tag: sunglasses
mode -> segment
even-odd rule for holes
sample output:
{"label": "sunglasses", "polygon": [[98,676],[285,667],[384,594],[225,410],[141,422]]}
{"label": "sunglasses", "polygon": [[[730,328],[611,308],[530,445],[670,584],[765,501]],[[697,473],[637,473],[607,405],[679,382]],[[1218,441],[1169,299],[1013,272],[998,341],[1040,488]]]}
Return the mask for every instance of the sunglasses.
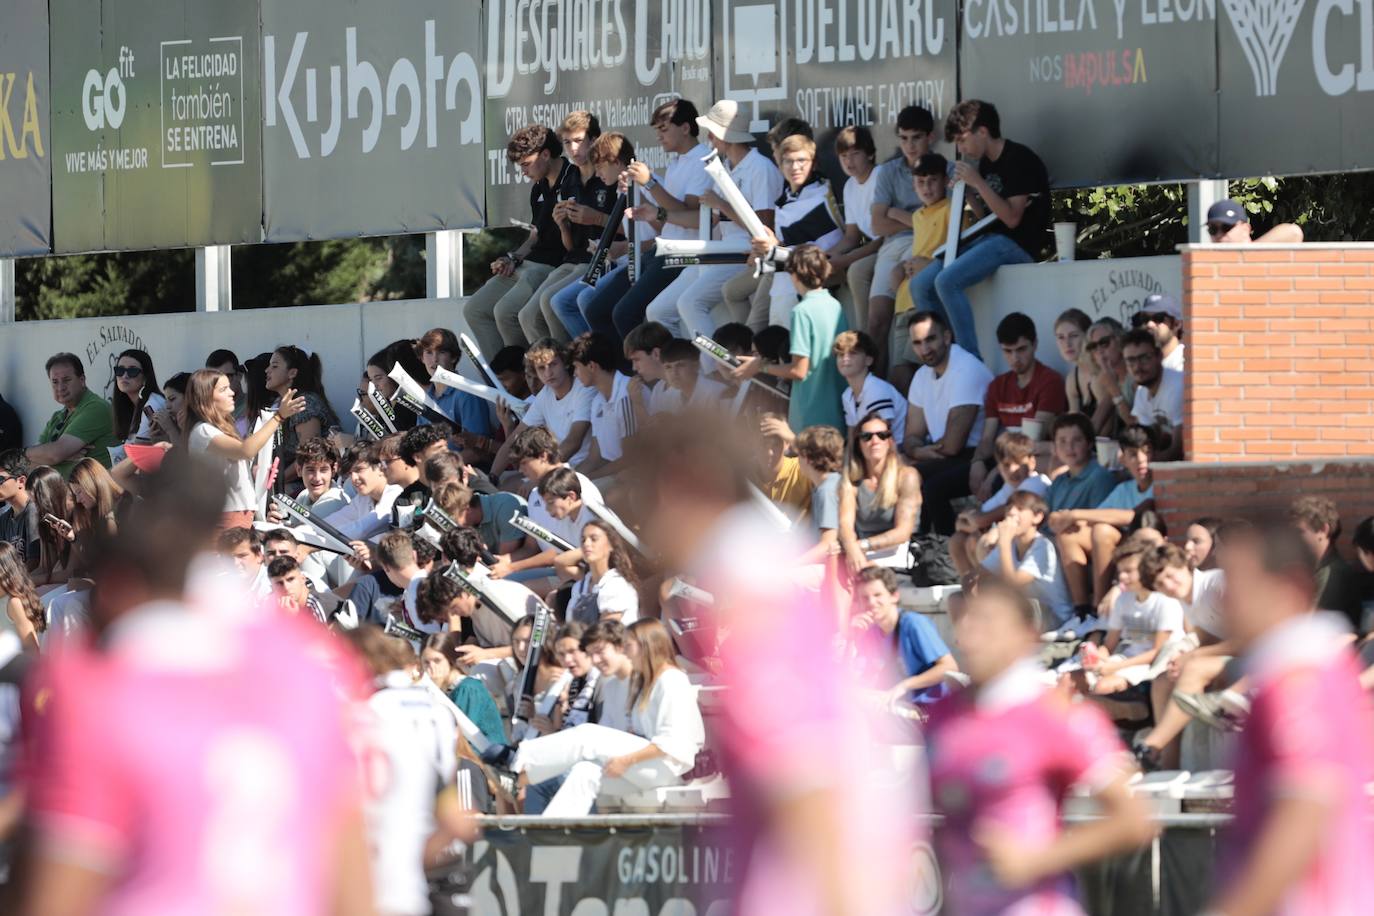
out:
{"label": "sunglasses", "polygon": [[1138,312],[1131,317],[1131,324],[1133,328],[1137,328],[1141,327],[1147,323],[1156,323],[1163,324],[1170,320],[1172,316],[1166,313],[1160,312]]}
{"label": "sunglasses", "polygon": [[1095,352],[1101,349],[1105,349],[1111,344],[1111,337],[1106,337],[1093,342],[1089,342],[1086,346],[1086,350],[1089,352]]}
{"label": "sunglasses", "polygon": [[883,441],[890,440],[893,436],[892,432],[888,431],[873,431],[862,433],[858,436],[859,440],[866,443],[876,439]]}
{"label": "sunglasses", "polygon": [[1232,228],[1233,224],[1229,224],[1217,222],[1207,223],[1206,229],[1209,235],[1223,235]]}
{"label": "sunglasses", "polygon": [[142,369],[136,366],[130,367],[120,366],[116,366],[112,369],[112,373],[115,378],[125,377],[132,378],[139,377],[142,373]]}

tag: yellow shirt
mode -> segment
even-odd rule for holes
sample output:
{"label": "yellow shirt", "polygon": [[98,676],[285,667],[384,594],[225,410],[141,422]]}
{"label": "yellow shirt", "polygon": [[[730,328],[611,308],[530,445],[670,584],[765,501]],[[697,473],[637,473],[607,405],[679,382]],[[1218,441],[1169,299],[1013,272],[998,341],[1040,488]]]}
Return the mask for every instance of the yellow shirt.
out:
{"label": "yellow shirt", "polygon": [[[946,197],[935,203],[921,207],[912,214],[913,234],[912,257],[930,258],[935,249],[944,243],[948,234],[948,227],[950,200]],[[900,314],[914,308],[908,281],[899,284],[894,314]],[[964,218],[964,228],[970,223],[967,211]]]}
{"label": "yellow shirt", "polygon": [[791,507],[804,512],[809,511],[813,487],[801,471],[799,459],[795,457],[784,457],[780,468],[774,479],[766,486],[766,494],[770,500],[785,507]]}

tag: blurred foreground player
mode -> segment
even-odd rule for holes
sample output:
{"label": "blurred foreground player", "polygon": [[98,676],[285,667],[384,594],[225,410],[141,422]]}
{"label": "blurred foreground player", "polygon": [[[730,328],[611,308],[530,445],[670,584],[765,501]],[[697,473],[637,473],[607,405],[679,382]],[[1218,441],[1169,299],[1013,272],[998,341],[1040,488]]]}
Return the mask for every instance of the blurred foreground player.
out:
{"label": "blurred foreground player", "polygon": [[750,463],[737,444],[751,441],[741,430],[722,430],[720,417],[688,413],[638,439],[630,455],[638,489],[635,502],[649,517],[645,537],[671,569],[714,596],[714,606],[693,609],[717,632],[726,702],[716,721],[723,766],[731,785],[730,840],[745,868],[736,883],[735,916],[893,916],[906,913],[914,806],[901,787],[881,778],[882,762],[870,738],[858,689],[842,668],[834,648],[836,611],[795,586],[796,563],[803,550],[753,503],[743,471]]}
{"label": "blurred foreground player", "polygon": [[26,752],[26,775],[31,804],[17,872],[22,916],[74,916],[78,914],[371,914],[372,898],[354,759],[346,739],[344,713],[334,682],[360,678],[325,641],[327,632],[312,620],[268,614],[221,590],[217,606],[201,606],[188,596],[188,570],[199,553],[208,551],[224,503],[223,474],[195,458],[173,453],[147,483],[116,537],[102,538],[89,552],[100,587],[93,593],[91,643],[75,643],[45,661],[35,686],[47,694]]}
{"label": "blurred foreground player", "polygon": [[1228,541],[1223,559],[1227,585],[1222,608],[1228,632],[1239,644],[1253,691],[1251,714],[1237,746],[1234,819],[1223,846],[1215,899],[1207,916],[1348,916],[1369,912],[1374,899],[1374,842],[1365,787],[1374,777],[1374,726],[1343,616],[1314,610],[1316,559],[1295,528],[1278,528],[1248,533],[1233,544]]}
{"label": "blurred foreground player", "polygon": [[[938,703],[931,712],[927,731],[933,802],[946,821],[938,833],[941,863],[949,877],[949,912],[962,916],[1082,916],[1070,872],[1076,867],[1148,842],[1153,834],[1142,803],[1131,796],[1126,786],[1132,765],[1108,718],[1093,705],[1072,703],[1065,694],[1047,689],[1035,657],[1041,628],[1033,605],[1019,589],[999,579],[982,580],[955,627],[971,687]],[[1059,810],[1069,786],[1087,784],[1101,809],[1101,818],[1064,830]]]}

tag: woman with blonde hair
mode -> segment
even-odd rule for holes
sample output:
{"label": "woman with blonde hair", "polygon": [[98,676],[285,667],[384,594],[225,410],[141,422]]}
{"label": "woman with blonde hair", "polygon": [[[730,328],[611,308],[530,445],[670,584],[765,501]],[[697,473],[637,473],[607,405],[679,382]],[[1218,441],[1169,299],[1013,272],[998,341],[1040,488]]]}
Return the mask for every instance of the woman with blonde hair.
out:
{"label": "woman with blonde hair", "polygon": [[566,779],[543,813],[550,817],[587,815],[599,795],[626,795],[679,784],[692,766],[706,738],[694,687],[677,663],[672,639],[664,625],[656,619],[641,619],[627,629],[626,649],[634,668],[630,688],[631,733],[589,723],[523,742],[511,763],[524,785],[540,783],[566,773]]}
{"label": "woman with blonde hair", "polygon": [[115,510],[125,491],[99,462],[92,458],[83,458],[73,469],[68,482],[68,488],[74,504],[73,519],[74,534],[79,537],[89,536],[96,533],[113,534],[116,527]]}
{"label": "woman with blonde hair", "polygon": [[920,474],[902,459],[889,421],[876,412],[869,412],[852,430],[847,447],[848,457],[840,488],[839,515],[839,546],[845,558],[845,566],[851,578],[868,566],[876,565],[904,569],[910,566],[909,542],[916,526],[921,506]]}
{"label": "woman with blonde hair", "polygon": [[187,444],[192,452],[200,452],[223,461],[229,492],[219,529],[251,527],[256,509],[257,499],[251,463],[284,423],[305,409],[307,401],[292,389],[283,391],[277,411],[248,436],[240,437],[233,422],[235,396],[227,376],[217,370],[201,369],[193,373],[187,386],[186,397],[187,422],[191,426]]}
{"label": "woman with blonde hair", "polygon": [[15,547],[8,542],[0,541],[0,594],[5,602],[6,615],[0,617],[0,629],[8,629],[15,633],[26,651],[36,654],[39,650],[39,636],[46,628],[45,612],[28,572]]}

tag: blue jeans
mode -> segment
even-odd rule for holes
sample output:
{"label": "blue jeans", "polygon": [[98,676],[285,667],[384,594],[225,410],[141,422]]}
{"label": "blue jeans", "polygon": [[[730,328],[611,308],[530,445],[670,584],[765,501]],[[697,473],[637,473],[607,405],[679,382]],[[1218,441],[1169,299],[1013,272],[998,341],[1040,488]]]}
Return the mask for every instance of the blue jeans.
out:
{"label": "blue jeans", "polygon": [[631,288],[627,278],[627,268],[622,266],[606,274],[591,291],[586,291],[578,297],[577,305],[584,322],[591,332],[604,335],[614,340],[620,340],[613,319],[613,313],[616,305]]}
{"label": "blue jeans", "polygon": [[534,783],[527,786],[523,812],[527,815],[541,815],[568,777],[564,774],[539,783]]}
{"label": "blue jeans", "polygon": [[950,268],[946,270],[942,259],[938,259],[910,280],[911,295],[919,310],[936,312],[945,315],[958,345],[981,359],[972,307],[965,290],[990,276],[1003,265],[1030,263],[1032,258],[1008,236],[992,232],[969,242]]}
{"label": "blue jeans", "polygon": [[662,258],[645,253],[640,260],[639,274],[633,286],[628,286],[622,271],[619,282],[608,283],[604,292],[598,284],[597,291],[587,303],[584,312],[587,322],[594,331],[607,333],[606,325],[610,325],[609,333],[621,341],[633,329],[644,322],[648,306],[678,275],[681,268],[665,268]]}
{"label": "blue jeans", "polygon": [[[623,278],[625,267],[619,266],[607,271],[597,282],[595,286],[588,286],[579,280],[561,290],[552,297],[550,301],[553,310],[570,336],[574,338],[594,330],[585,315],[585,307],[598,290],[603,290],[617,283],[622,289],[621,295],[630,288]],[[597,329],[601,333],[606,333],[608,328]]]}

